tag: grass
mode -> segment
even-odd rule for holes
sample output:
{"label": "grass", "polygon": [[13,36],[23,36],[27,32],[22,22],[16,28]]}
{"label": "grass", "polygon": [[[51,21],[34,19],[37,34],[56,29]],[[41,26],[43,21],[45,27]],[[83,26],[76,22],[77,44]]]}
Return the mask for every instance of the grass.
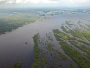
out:
{"label": "grass", "polygon": [[78,41],[85,44],[90,46],[90,43],[86,42],[87,41],[77,40]]}
{"label": "grass", "polygon": [[43,68],[47,68],[47,58],[43,57],[42,56],[41,60],[43,64]]}
{"label": "grass", "polygon": [[21,62],[18,62],[11,67],[13,68],[20,68],[21,66]]}
{"label": "grass", "polygon": [[89,42],[90,40],[90,32],[83,30],[83,33],[85,37],[86,37]]}
{"label": "grass", "polygon": [[86,27],[87,25],[90,29],[90,25],[86,24]]}
{"label": "grass", "polygon": [[75,40],[75,38],[73,38],[63,32],[60,32],[59,35],[61,35],[64,39],[69,40]]}
{"label": "grass", "polygon": [[64,40],[60,39],[61,37],[59,35],[55,34],[54,35],[57,41],[62,41]]}
{"label": "grass", "polygon": [[59,29],[53,29],[53,32],[59,34],[60,33]]}
{"label": "grass", "polygon": [[71,64],[71,68],[77,68],[77,65],[73,62],[71,62],[70,66]]}
{"label": "grass", "polygon": [[68,60],[68,58],[62,53],[60,53],[57,49],[56,51],[63,59],[64,60]]}
{"label": "grass", "polygon": [[78,24],[81,23],[82,23],[79,19]]}
{"label": "grass", "polygon": [[24,43],[27,44],[27,42]]}
{"label": "grass", "polygon": [[74,24],[70,24],[70,21],[66,21],[64,22],[68,25],[72,25]]}
{"label": "grass", "polygon": [[68,32],[64,26],[61,26],[61,28],[64,32],[69,33],[69,30]]}
{"label": "grass", "polygon": [[76,28],[73,32],[73,30],[69,30],[71,34],[75,37],[77,37],[83,40],[86,40],[85,36],[77,29]]}
{"label": "grass", "polygon": [[46,36],[49,40],[53,41],[53,39],[54,38],[50,37],[47,33]]}
{"label": "grass", "polygon": [[36,67],[41,68],[40,63],[40,59],[41,61],[39,53],[41,51],[38,47],[38,41],[37,43],[38,37],[39,34],[35,34],[37,35],[34,35],[33,39],[35,44],[34,45],[34,54],[35,58],[33,63],[31,67],[32,68],[38,68]]}
{"label": "grass", "polygon": [[81,68],[90,68],[90,59],[89,61],[86,57],[82,56],[82,54],[78,51],[74,49],[73,49],[65,42],[60,42],[60,46],[61,45],[63,50],[64,50],[66,54],[70,56],[73,60],[77,62]]}
{"label": "grass", "polygon": [[54,51],[53,50],[55,49],[51,48],[55,45],[48,44],[47,49]]}
{"label": "grass", "polygon": [[90,55],[90,48],[89,48],[84,45],[76,45],[78,44],[74,41],[70,41],[70,43],[79,49],[85,52],[89,55]]}
{"label": "grass", "polygon": [[85,26],[80,25],[80,27],[88,31],[90,31],[90,29],[85,27]]}
{"label": "grass", "polygon": [[54,34],[56,38],[56,39],[61,40],[56,37],[60,37],[58,36],[56,34],[61,35],[59,36],[63,38],[63,39],[70,40],[75,40],[75,38],[73,38],[63,32],[62,32],[57,29],[53,29],[53,31],[55,34]]}

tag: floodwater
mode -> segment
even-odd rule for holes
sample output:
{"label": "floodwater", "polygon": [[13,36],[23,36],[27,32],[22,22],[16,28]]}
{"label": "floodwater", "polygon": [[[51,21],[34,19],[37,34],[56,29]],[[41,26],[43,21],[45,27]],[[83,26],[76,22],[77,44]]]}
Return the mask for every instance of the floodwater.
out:
{"label": "floodwater", "polygon": [[[33,51],[34,47],[33,49],[34,45],[33,38],[32,38],[35,34],[39,32],[40,36],[42,37],[47,33],[52,32],[52,29],[56,29],[56,28],[60,29],[61,24],[62,24],[66,21],[74,21],[72,22],[76,23],[80,20],[86,23],[90,23],[86,21],[84,21],[90,18],[90,15],[89,14],[81,13],[77,13],[75,14],[64,14],[50,17],[49,19],[39,18],[41,19],[35,22],[36,23],[31,23],[27,25],[25,25],[22,27],[20,27],[14,31],[1,35],[0,36],[0,68],[10,68],[18,61],[22,62],[22,64],[21,68],[30,68],[32,63],[33,63],[34,57],[34,49]],[[27,42],[27,44],[24,43]],[[85,20],[83,20],[84,18]]]}

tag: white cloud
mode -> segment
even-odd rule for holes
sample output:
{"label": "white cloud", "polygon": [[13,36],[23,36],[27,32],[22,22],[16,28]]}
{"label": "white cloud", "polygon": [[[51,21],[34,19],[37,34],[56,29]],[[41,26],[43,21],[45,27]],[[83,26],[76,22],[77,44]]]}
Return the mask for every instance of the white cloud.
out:
{"label": "white cloud", "polygon": [[59,3],[57,1],[53,1],[47,0],[25,0],[29,3],[31,2],[34,3]]}
{"label": "white cloud", "polygon": [[0,2],[9,3],[58,3],[58,1],[56,0],[0,0]]}
{"label": "white cloud", "polygon": [[90,2],[90,0],[68,0],[72,3],[85,3]]}
{"label": "white cloud", "polygon": [[23,4],[21,3],[27,3],[25,4],[29,3],[42,4],[43,5],[44,3],[47,7],[47,3],[48,5],[50,2],[50,6],[52,3],[52,7],[54,5],[63,6],[67,6],[65,7],[70,6],[85,6],[89,5],[90,7],[90,0],[0,0],[0,4],[5,4],[9,3],[7,4],[12,3],[17,3],[15,4],[19,3]]}

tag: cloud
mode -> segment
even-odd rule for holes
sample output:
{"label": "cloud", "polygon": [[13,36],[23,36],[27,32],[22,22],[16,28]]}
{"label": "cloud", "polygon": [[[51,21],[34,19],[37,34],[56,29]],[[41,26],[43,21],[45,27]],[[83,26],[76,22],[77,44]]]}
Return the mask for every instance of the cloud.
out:
{"label": "cloud", "polygon": [[0,0],[0,4],[13,3],[57,3],[58,0]]}
{"label": "cloud", "polygon": [[30,4],[34,3],[32,4],[40,4],[44,5],[44,3],[47,7],[47,4],[50,4],[51,6],[55,5],[56,6],[67,6],[65,7],[70,6],[70,7],[73,6],[90,6],[90,0],[0,0],[0,4],[14,4],[12,3],[19,4],[28,4],[26,3]]}
{"label": "cloud", "polygon": [[11,3],[16,3],[16,0],[0,0],[0,4],[4,4]]}
{"label": "cloud", "polygon": [[0,4],[5,4],[7,1],[8,0],[0,0]]}

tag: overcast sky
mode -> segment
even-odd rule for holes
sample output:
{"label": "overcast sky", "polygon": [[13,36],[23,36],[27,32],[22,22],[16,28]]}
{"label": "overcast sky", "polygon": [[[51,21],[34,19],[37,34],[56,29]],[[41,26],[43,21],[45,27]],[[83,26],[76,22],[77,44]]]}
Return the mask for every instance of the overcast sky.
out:
{"label": "overcast sky", "polygon": [[90,7],[90,0],[0,0],[0,8],[3,7],[8,7],[6,8],[11,7]]}

